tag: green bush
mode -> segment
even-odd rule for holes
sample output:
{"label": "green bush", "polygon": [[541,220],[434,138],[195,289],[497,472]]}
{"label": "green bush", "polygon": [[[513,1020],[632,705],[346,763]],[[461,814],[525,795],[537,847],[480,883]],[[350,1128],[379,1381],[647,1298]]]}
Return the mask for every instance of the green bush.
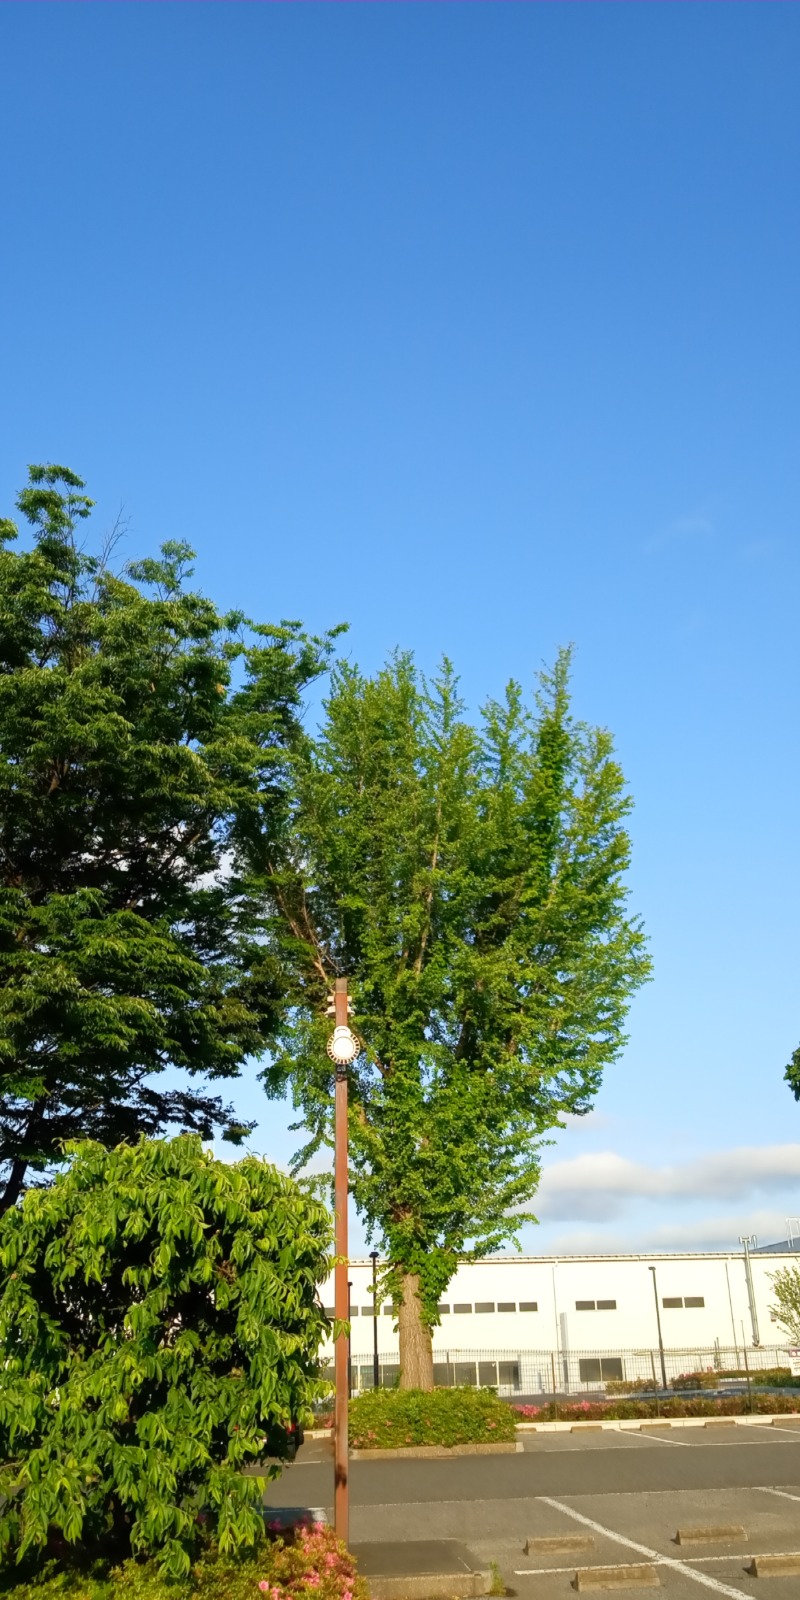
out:
{"label": "green bush", "polygon": [[769,1369],[750,1369],[749,1374],[744,1368],[727,1370],[721,1373],[719,1377],[739,1379],[746,1382],[748,1376],[753,1387],[764,1387],[791,1388],[800,1387],[800,1377],[793,1377],[790,1367],[777,1367]]}
{"label": "green bush", "polygon": [[[543,1422],[551,1420],[575,1421],[592,1420],[624,1420],[728,1415],[732,1416],[749,1414],[751,1407],[746,1393],[719,1398],[698,1396],[657,1401],[632,1399],[607,1402],[559,1402],[556,1408],[552,1401],[540,1407],[525,1405],[514,1408],[515,1417],[521,1421]],[[752,1412],[760,1414],[797,1414],[800,1410],[800,1397],[753,1393]]]}
{"label": "green bush", "polygon": [[315,1292],[328,1267],[329,1223],[324,1209],[268,1164],[252,1156],[232,1165],[213,1160],[194,1135],[107,1150],[92,1142],[69,1147],[70,1165],[50,1188],[32,1191],[0,1220],[0,1544],[5,1559],[35,1551],[60,1555],[159,1556],[162,1571],[177,1579],[187,1573],[202,1529],[228,1556],[262,1538],[261,1479],[243,1474],[254,1462],[286,1454],[286,1424],[309,1415],[311,1402],[327,1388],[318,1380],[316,1356],[327,1326]]}
{"label": "green bush", "polygon": [[350,1442],[354,1448],[400,1448],[409,1446],[434,1445],[450,1446],[469,1443],[510,1442],[515,1438],[515,1417],[510,1407],[490,1390],[469,1388],[448,1388],[429,1392],[418,1390],[374,1390],[355,1399],[350,1406]]}
{"label": "green bush", "polygon": [[671,1380],[670,1387],[675,1390],[713,1390],[718,1388],[721,1374],[711,1368],[703,1370],[682,1374]]}
{"label": "green bush", "polygon": [[328,1527],[314,1525],[265,1542],[258,1552],[233,1559],[206,1552],[183,1580],[167,1581],[155,1562],[140,1563],[130,1560],[116,1568],[90,1573],[46,1571],[32,1581],[13,1585],[12,1600],[259,1600],[259,1592],[267,1594],[269,1600],[368,1600],[367,1585],[357,1574],[353,1559]]}

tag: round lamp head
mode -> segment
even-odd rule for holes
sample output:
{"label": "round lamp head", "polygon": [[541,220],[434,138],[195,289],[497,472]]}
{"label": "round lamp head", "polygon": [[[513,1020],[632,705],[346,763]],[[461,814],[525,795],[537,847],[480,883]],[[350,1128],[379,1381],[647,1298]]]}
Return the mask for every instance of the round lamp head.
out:
{"label": "round lamp head", "polygon": [[345,1066],[351,1064],[361,1051],[361,1044],[357,1037],[347,1025],[337,1025],[327,1043],[327,1052],[331,1060],[338,1066]]}

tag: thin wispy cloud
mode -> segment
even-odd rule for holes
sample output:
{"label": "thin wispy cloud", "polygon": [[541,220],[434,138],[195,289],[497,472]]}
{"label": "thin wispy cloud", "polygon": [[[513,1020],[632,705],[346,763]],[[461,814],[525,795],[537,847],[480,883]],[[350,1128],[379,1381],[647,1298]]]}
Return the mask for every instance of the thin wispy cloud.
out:
{"label": "thin wispy cloud", "polygon": [[546,1243],[531,1238],[528,1248],[548,1254],[562,1255],[631,1254],[654,1252],[721,1250],[740,1252],[739,1238],[744,1234],[756,1235],[758,1242],[764,1244],[777,1242],[786,1238],[786,1216],[782,1211],[764,1208],[752,1210],[745,1208],[689,1221],[661,1223],[628,1230],[595,1227],[577,1228],[549,1235]]}
{"label": "thin wispy cloud", "polygon": [[662,550],[672,545],[704,542],[714,535],[715,530],[714,525],[709,517],[703,514],[697,513],[675,518],[644,541],[643,549],[649,553]]}
{"label": "thin wispy cloud", "polygon": [[632,1202],[641,1200],[690,1202],[714,1199],[741,1201],[759,1194],[797,1188],[800,1195],[800,1144],[790,1144],[741,1148],[707,1154],[687,1162],[657,1167],[636,1162],[609,1151],[586,1154],[545,1167],[535,1204],[540,1221],[605,1220],[621,1216]]}

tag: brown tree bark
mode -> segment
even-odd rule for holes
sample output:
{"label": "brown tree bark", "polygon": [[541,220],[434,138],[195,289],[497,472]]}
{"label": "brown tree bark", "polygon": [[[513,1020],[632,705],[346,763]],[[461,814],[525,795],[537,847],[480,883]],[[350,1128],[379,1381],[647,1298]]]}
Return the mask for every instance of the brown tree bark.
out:
{"label": "brown tree bark", "polygon": [[404,1273],[402,1279],[402,1299],[398,1311],[400,1363],[400,1388],[405,1389],[418,1389],[429,1391],[433,1389],[433,1362],[431,1330],[424,1324],[419,1296],[419,1275],[412,1273]]}

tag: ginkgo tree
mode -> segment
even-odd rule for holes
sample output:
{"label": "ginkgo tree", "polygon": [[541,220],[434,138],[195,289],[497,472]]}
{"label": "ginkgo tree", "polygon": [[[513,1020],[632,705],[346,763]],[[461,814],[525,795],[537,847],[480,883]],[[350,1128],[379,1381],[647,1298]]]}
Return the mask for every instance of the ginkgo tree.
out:
{"label": "ginkgo tree", "polygon": [[564,653],[529,704],[515,683],[473,723],[466,718],[450,665],[428,684],[408,655],[399,655],[371,679],[346,662],[336,667],[319,732],[294,748],[292,793],[282,829],[266,842],[257,863],[271,912],[271,942],[290,977],[288,1025],[263,1077],[270,1095],[291,1090],[309,1136],[297,1159],[300,1166],[332,1140],[332,1078],[326,1051],[325,996],[334,975],[347,975],[363,1049],[350,1074],[351,1181],[356,1204],[390,1263],[382,1289],[397,1302],[403,1385],[428,1388],[433,1382],[431,1334],[442,1295],[460,1260],[493,1251],[516,1235],[538,1185],[542,1136],[591,1106],[605,1068],[620,1053],[629,998],[650,973],[645,937],[638,919],[627,912],[625,876],[631,850],[625,822],[631,805],[609,732],[574,721],[570,706],[569,657]]}

